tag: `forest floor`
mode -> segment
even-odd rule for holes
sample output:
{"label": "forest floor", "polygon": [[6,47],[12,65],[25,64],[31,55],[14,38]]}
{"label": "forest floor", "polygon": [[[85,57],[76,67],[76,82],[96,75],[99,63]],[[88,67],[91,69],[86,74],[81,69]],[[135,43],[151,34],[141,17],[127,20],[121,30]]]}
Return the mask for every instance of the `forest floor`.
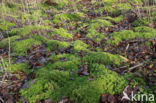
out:
{"label": "forest floor", "polygon": [[[48,0],[45,2],[27,0],[19,2],[13,0],[9,2],[8,0],[2,0],[0,6],[0,68],[0,103],[155,103],[156,101],[156,1],[150,2],[139,0],[57,0]],[[136,100],[127,100],[122,98],[126,93],[131,98],[133,92],[138,95],[141,94],[146,94],[147,98],[136,97]]]}

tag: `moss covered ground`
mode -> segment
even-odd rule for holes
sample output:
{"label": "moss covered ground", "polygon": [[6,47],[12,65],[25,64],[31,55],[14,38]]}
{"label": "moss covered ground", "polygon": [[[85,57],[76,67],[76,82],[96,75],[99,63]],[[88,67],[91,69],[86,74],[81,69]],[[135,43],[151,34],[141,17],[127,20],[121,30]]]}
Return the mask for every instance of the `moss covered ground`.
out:
{"label": "moss covered ground", "polygon": [[30,0],[21,1],[15,0],[10,1],[8,0],[2,0],[0,3],[0,60],[0,102],[13,103],[92,103],[127,103],[130,101],[122,100],[123,92],[128,85],[135,91],[136,87],[140,89],[138,93],[154,94],[155,100],[153,101],[143,101],[143,103],[155,103],[156,100],[156,21],[156,11],[155,13],[156,5],[156,1],[152,0],[149,2],[145,0],[40,0],[36,1]]}

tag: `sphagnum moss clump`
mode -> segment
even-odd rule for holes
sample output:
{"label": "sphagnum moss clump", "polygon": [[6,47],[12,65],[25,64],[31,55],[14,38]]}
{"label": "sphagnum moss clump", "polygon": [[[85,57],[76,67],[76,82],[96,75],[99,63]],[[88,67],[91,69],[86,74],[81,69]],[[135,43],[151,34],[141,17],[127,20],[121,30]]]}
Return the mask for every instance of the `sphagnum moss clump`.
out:
{"label": "sphagnum moss clump", "polygon": [[96,12],[107,12],[107,14],[113,15],[117,15],[122,12],[125,11],[132,9],[132,7],[130,3],[128,2],[124,2],[126,3],[121,2],[118,0],[101,0],[103,1],[96,2],[95,5],[96,6],[103,4],[105,6],[101,6],[100,8],[93,10]]}
{"label": "sphagnum moss clump", "polygon": [[31,34],[32,31],[36,31],[45,30],[50,30],[50,27],[48,26],[44,26],[40,25],[42,26],[36,25],[27,25],[25,26],[24,26],[20,28],[13,28],[12,30],[8,31],[8,34],[11,36],[17,35],[24,36],[29,36],[27,35]]}
{"label": "sphagnum moss clump", "polygon": [[74,40],[73,47],[74,45],[74,50],[75,52],[82,51],[82,50],[85,51],[89,51],[87,48],[90,46],[88,45],[82,41],[80,40],[76,40],[75,42]]}
{"label": "sphagnum moss clump", "polygon": [[12,23],[8,21],[4,20],[5,21],[1,20],[0,21],[0,31],[3,31],[11,29],[11,27],[13,27],[17,24],[13,23]]}
{"label": "sphagnum moss clump", "polygon": [[[47,99],[49,98],[55,102],[56,102],[60,101],[62,97],[64,97],[68,98],[76,103],[97,103],[99,100],[102,93],[111,94],[116,94],[121,93],[128,83],[122,76],[120,76],[116,73],[106,68],[103,64],[113,64],[120,65],[121,61],[120,57],[117,55],[115,55],[103,52],[95,53],[97,52],[92,52],[82,58],[82,61],[88,63],[88,71],[91,76],[96,77],[92,80],[89,80],[89,77],[85,76],[78,76],[77,72],[79,68],[79,65],[81,65],[81,59],[79,56],[72,54],[57,54],[59,55],[53,54],[49,59],[53,62],[51,63],[50,63],[46,66],[42,68],[38,71],[37,72],[38,77],[35,79],[35,83],[33,84],[30,83],[30,88],[24,89],[21,92],[22,96],[23,96],[30,101],[28,102],[34,103],[38,100]],[[34,89],[35,88],[38,90],[34,91]]]}
{"label": "sphagnum moss clump", "polygon": [[119,32],[115,32],[111,34],[111,39],[106,42],[113,45],[115,45],[119,43],[124,40],[128,40],[138,38],[136,37],[146,39],[155,38],[156,38],[156,31],[153,29],[149,27],[145,26],[142,26],[134,28],[134,31],[130,30],[123,30]]}
{"label": "sphagnum moss clump", "polygon": [[57,24],[66,22],[69,21],[67,22],[82,20],[80,19],[84,18],[84,14],[79,12],[75,12],[77,13],[70,14],[66,13],[62,13],[54,15],[53,20],[53,22]]}
{"label": "sphagnum moss clump", "polygon": [[83,60],[88,62],[91,63],[96,63],[107,64],[105,65],[109,64],[113,64],[120,65],[122,61],[122,60],[119,55],[114,55],[109,53],[103,52],[92,52],[88,53],[88,54],[84,56]]}
{"label": "sphagnum moss clump", "polygon": [[15,64],[10,64],[7,68],[8,71],[13,72],[19,72],[20,71],[28,73],[30,71],[28,70],[29,66],[28,63],[19,63]]}
{"label": "sphagnum moss clump", "polygon": [[58,55],[54,54],[50,56],[50,60],[55,63],[50,64],[52,63],[50,63],[45,67],[48,68],[56,70],[61,70],[65,71],[78,70],[78,65],[82,64],[81,63],[81,60],[79,56],[75,56],[74,54],[60,54]]}
{"label": "sphagnum moss clump", "polygon": [[65,41],[53,40],[48,39],[41,35],[33,35],[32,38],[34,38],[36,40],[46,44],[47,46],[47,50],[49,51],[63,48],[68,48],[70,45],[70,43]]}
{"label": "sphagnum moss clump", "polygon": [[1,41],[0,42],[1,46],[0,44],[0,47],[3,48],[9,47],[9,40],[11,44],[11,48],[13,46],[12,42],[14,42],[18,39],[20,39],[20,36],[12,36],[12,37],[4,39]]}
{"label": "sphagnum moss clump", "polygon": [[56,29],[55,27],[53,30],[53,34],[51,35],[55,35],[66,38],[72,38],[74,36],[72,34],[68,33],[68,31],[62,28]]}
{"label": "sphagnum moss clump", "polygon": [[124,20],[124,18],[121,14],[121,16],[115,17],[112,18],[111,16],[103,17],[104,19],[109,20],[112,22],[118,23]]}
{"label": "sphagnum moss clump", "polygon": [[99,42],[103,39],[105,38],[105,34],[104,33],[100,33],[97,29],[101,28],[100,27],[104,29],[106,27],[108,27],[112,25],[109,21],[101,19],[94,19],[96,20],[92,20],[90,24],[88,26],[87,30],[88,34],[85,36],[87,37],[94,40],[94,41]]}
{"label": "sphagnum moss clump", "polygon": [[[25,89],[21,91],[22,96],[23,96],[30,101],[28,102],[34,103],[38,100],[46,99],[50,98],[55,102],[59,101],[62,97],[64,97],[68,98],[76,103],[97,103],[99,100],[102,93],[115,94],[122,92],[122,91],[127,84],[127,81],[121,76],[120,76],[116,73],[105,68],[104,65],[95,64],[91,64],[90,68],[89,68],[91,75],[95,76],[99,73],[98,77],[91,81],[89,81],[89,78],[84,76],[83,77],[77,76],[75,73],[75,76],[71,76],[71,73],[68,71],[63,71],[55,70],[51,69],[52,67],[48,69],[47,68],[43,68],[38,71],[38,76],[40,76],[36,79],[34,84],[31,84],[30,88]],[[99,70],[98,72],[96,71],[95,73],[95,70]]]}
{"label": "sphagnum moss clump", "polygon": [[28,39],[26,39],[21,41],[17,41],[13,43],[13,47],[12,47],[14,52],[19,55],[24,55],[25,52],[33,46],[37,45],[41,45],[42,43],[41,42],[36,40],[32,38]]}
{"label": "sphagnum moss clump", "polygon": [[54,54],[50,56],[50,60],[55,61],[63,61],[61,62],[67,61],[71,61],[76,64],[81,64],[80,60],[81,60],[79,56],[75,56],[74,54],[69,54],[63,53],[65,54],[60,54],[58,55]]}
{"label": "sphagnum moss clump", "polygon": [[[43,43],[40,41],[36,40],[32,38],[24,39],[25,40],[20,40],[21,37],[19,36],[14,36],[10,37],[10,45],[11,43],[10,47],[16,55],[24,55],[26,51],[32,47],[34,45],[40,45]],[[2,40],[0,43],[4,45],[0,45],[0,47],[3,47],[7,49],[9,46],[9,38],[5,38],[7,39]]]}

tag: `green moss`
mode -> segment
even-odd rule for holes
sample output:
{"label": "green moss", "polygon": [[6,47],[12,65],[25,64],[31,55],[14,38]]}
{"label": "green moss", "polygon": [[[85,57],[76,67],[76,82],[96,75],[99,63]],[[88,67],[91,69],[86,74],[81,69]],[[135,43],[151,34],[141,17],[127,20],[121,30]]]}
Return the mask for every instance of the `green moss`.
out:
{"label": "green moss", "polygon": [[53,34],[56,35],[66,38],[72,38],[73,36],[73,35],[68,33],[68,31],[62,28],[56,29],[55,27],[53,30]]}
{"label": "green moss", "polygon": [[84,14],[80,12],[77,12],[72,14],[64,13],[54,15],[53,19],[54,17],[53,22],[57,24],[62,23],[68,21],[73,21],[82,20],[80,19],[84,17]]}
{"label": "green moss", "polygon": [[134,28],[134,32],[135,31],[140,33],[139,37],[144,38],[156,38],[156,30],[152,28],[145,26],[142,26]]}
{"label": "green moss", "polygon": [[[24,97],[28,99],[30,103],[36,103],[37,99],[38,100],[46,99],[50,97],[54,94],[56,90],[54,89],[58,89],[61,87],[58,87],[58,85],[61,86],[65,85],[63,84],[66,83],[69,78],[69,73],[67,72],[55,70],[51,71],[47,71],[45,67],[45,70],[44,67],[41,71],[40,69],[38,73],[39,76],[36,80],[35,78],[35,83],[33,84],[29,83],[31,84],[31,88],[26,89],[21,91],[21,93]],[[47,75],[44,74],[46,73]]]}
{"label": "green moss", "polygon": [[38,100],[40,100],[50,98],[54,101],[60,101],[62,97],[66,97],[75,102],[76,103],[96,103],[99,101],[101,94],[105,93],[108,94],[114,94],[121,93],[127,84],[127,81],[122,77],[118,75],[118,74],[107,69],[102,65],[94,64],[91,65],[89,69],[91,69],[90,71],[95,73],[94,69],[99,70],[98,72],[101,73],[100,76],[91,81],[88,80],[88,77],[84,77],[75,76],[73,81],[70,78],[69,72],[63,71],[54,70],[50,70],[50,71],[45,68],[40,69],[38,72],[38,79],[34,80],[37,81],[33,84],[31,84],[31,87],[27,89],[22,90],[21,93],[25,98],[29,100],[29,102],[34,103]]}
{"label": "green moss", "polygon": [[5,21],[0,20],[0,30],[3,31],[8,30],[15,26],[17,24],[9,22],[5,20]]}
{"label": "green moss", "polygon": [[152,44],[151,43],[150,41],[146,41],[145,44],[149,50],[150,49],[151,49]]}
{"label": "green moss", "polygon": [[80,59],[81,61],[80,57],[74,56],[76,55],[68,54],[63,54],[57,55],[55,54],[50,57],[50,58],[54,63],[48,65],[47,68],[50,68],[60,70],[69,71],[74,70],[78,70],[78,65],[80,65],[81,64]]}
{"label": "green moss", "polygon": [[29,32],[30,34],[32,30],[32,26],[25,26],[21,28],[15,28],[8,32],[8,33],[10,36],[15,35],[23,35],[24,36],[29,34]]}
{"label": "green moss", "polygon": [[[80,61],[80,57],[76,56],[72,54],[62,54],[58,55],[54,54],[50,56],[50,58],[52,61],[63,61],[61,62],[66,61],[71,61],[75,64],[80,64],[81,62]],[[61,59],[62,59],[63,60],[61,60]]]}
{"label": "green moss", "polygon": [[2,40],[1,42],[0,40],[0,45],[1,43],[0,47],[3,48],[9,47],[9,38],[10,40],[11,47],[14,45],[12,43],[16,41],[16,40],[20,38],[20,36],[13,36]]}
{"label": "green moss", "polygon": [[34,35],[31,37],[38,41],[40,41],[47,45],[48,52],[49,51],[63,48],[68,48],[70,45],[70,43],[64,41],[54,40],[50,40],[41,35]]}
{"label": "green moss", "polygon": [[97,31],[97,29],[111,26],[112,24],[108,21],[101,19],[94,19],[96,20],[92,20],[87,29],[88,34],[85,36],[87,37],[94,40],[94,41],[99,42],[105,37],[105,34],[103,33],[99,33],[101,32]]}
{"label": "green moss", "polygon": [[74,50],[77,51],[82,51],[80,50],[88,51],[88,49],[87,49],[89,46],[87,44],[80,40],[76,40],[75,42],[74,40],[73,47],[74,45]]}
{"label": "green moss", "polygon": [[53,83],[52,82],[45,79],[39,78],[41,79],[36,79],[34,84],[30,83],[31,84],[31,88],[23,90],[20,91],[22,95],[23,96],[28,99],[29,102],[32,103],[36,103],[38,99],[39,100],[42,99],[46,99],[51,96],[51,94],[54,90],[55,89],[54,86],[57,87],[55,85],[57,84]]}
{"label": "green moss", "polygon": [[135,21],[133,23],[134,26],[145,26],[149,24],[150,23],[148,19],[149,18],[142,18],[138,19]]}
{"label": "green moss", "polygon": [[142,26],[134,28],[134,31],[137,32],[142,32],[140,33],[147,32],[156,32],[156,30],[152,28],[145,26]]}
{"label": "green moss", "polygon": [[110,36],[112,36],[110,40],[106,41],[109,43],[115,45],[113,44],[118,44],[119,43],[123,40],[133,39],[137,37],[136,36],[139,34],[137,33],[135,33],[131,30],[123,30],[123,31],[111,33],[113,34]]}
{"label": "green moss", "polygon": [[118,55],[114,55],[109,53],[103,52],[90,52],[92,53],[88,53],[88,54],[84,56],[83,60],[89,62],[89,63],[93,63],[108,64],[113,64],[120,65],[122,61],[122,60]]}
{"label": "green moss", "polygon": [[124,78],[128,80],[129,79],[131,79],[131,83],[130,86],[134,87],[135,86],[139,86],[140,88],[140,92],[142,93],[146,93],[150,91],[147,91],[146,87],[145,89],[146,83],[146,82],[144,77],[138,77],[136,76],[132,73],[126,73],[125,75],[124,73]]}
{"label": "green moss", "polygon": [[[2,3],[0,4],[0,8],[1,8],[0,14],[4,15],[4,16],[10,16],[10,17],[14,17],[17,18],[18,17],[17,14],[18,14],[18,10],[19,8],[17,7],[17,4],[16,7],[14,6],[14,7],[9,7],[9,5],[7,5],[6,3],[5,4],[3,3],[3,4]],[[20,6],[19,7],[20,7]]]}
{"label": "green moss", "polygon": [[23,71],[28,73],[28,71],[29,65],[26,63],[19,63],[17,64],[12,64],[8,66],[10,67],[7,67],[8,71],[12,72],[16,72]]}
{"label": "green moss", "polygon": [[30,34],[33,30],[39,31],[40,30],[48,30],[51,28],[48,26],[40,25],[42,26],[36,25],[26,25],[26,26],[19,28],[15,28],[9,31],[8,33],[10,36],[17,35],[26,36]]}
{"label": "green moss", "polygon": [[58,49],[67,48],[70,46],[70,43],[56,40],[48,40],[46,43],[48,47],[48,50],[54,50]]}
{"label": "green moss", "polygon": [[70,45],[70,43],[66,42],[57,41],[58,45],[59,50],[60,49],[63,48],[68,48]]}
{"label": "green moss", "polygon": [[97,47],[96,50],[98,52],[103,52],[103,49],[99,47]]}
{"label": "green moss", "polygon": [[134,30],[135,32],[131,31],[133,30],[125,30],[118,32],[116,32],[112,33],[111,38],[110,40],[107,40],[107,43],[114,45],[119,43],[123,40],[135,39],[136,37],[143,38],[155,38],[156,36],[156,31],[153,29],[149,27],[145,26],[142,26],[134,28]]}
{"label": "green moss", "polygon": [[[9,63],[9,59],[8,58],[4,58],[0,60],[0,67],[4,68],[7,72],[11,73],[24,72],[28,73],[31,71],[28,69],[29,67],[28,63]],[[0,73],[5,71],[1,70],[0,69]],[[11,59],[10,59],[11,62],[15,60]]]}
{"label": "green moss", "polygon": [[122,11],[124,11],[132,9],[132,7],[128,2],[124,3],[118,3],[121,2],[117,0],[113,0],[107,1],[109,0],[103,0],[103,1],[95,3],[95,7],[99,5],[104,4],[104,6],[103,6],[98,9],[94,10],[96,12],[108,12],[106,13],[115,15],[121,12]]}
{"label": "green moss", "polygon": [[[41,45],[41,42],[32,38],[28,39],[23,39],[25,40],[18,41],[19,38],[20,40],[20,36],[14,36],[10,37],[10,43],[11,45],[10,46],[14,53],[18,55],[24,55],[25,52],[34,45]],[[9,39],[7,39],[9,38],[5,39],[0,42],[2,45],[0,45],[0,47],[6,48],[7,47],[8,49],[9,43]]]}
{"label": "green moss", "polygon": [[[73,85],[72,91],[69,95],[71,100],[76,102],[77,103],[98,103],[99,100],[102,93],[111,94],[121,93],[123,89],[123,87],[125,87],[127,83],[126,82],[123,78],[117,75],[116,73],[112,72],[111,73],[111,74],[105,69],[103,65],[100,65],[95,68],[99,69],[103,69],[103,73],[106,75],[101,75],[100,77],[95,79],[92,81],[88,81],[88,80],[84,78],[84,80],[78,79],[74,81],[78,83],[74,85],[77,85],[75,89]],[[70,85],[71,85],[73,84],[68,84],[67,87]]]}
{"label": "green moss", "polygon": [[121,16],[115,17],[113,18],[109,16],[103,18],[109,20],[113,22],[118,23],[122,21],[124,19],[122,15]]}
{"label": "green moss", "polygon": [[24,53],[34,45],[41,45],[41,42],[31,38],[30,39],[26,39],[21,41],[17,41],[13,43],[13,47],[12,47],[14,52],[19,55],[24,55]]}
{"label": "green moss", "polygon": [[53,21],[55,23],[60,23],[64,21],[70,20],[70,17],[69,19],[68,14],[57,14],[52,18],[54,18]]}
{"label": "green moss", "polygon": [[143,0],[128,0],[129,3],[134,4],[142,5],[143,4]]}
{"label": "green moss", "polygon": [[44,16],[43,12],[41,11],[43,10],[36,10],[32,11],[30,18],[30,20],[37,21],[39,21],[40,20],[42,16]]}
{"label": "green moss", "polygon": [[68,71],[73,69],[74,70],[78,70],[78,66],[72,61],[67,61],[61,62],[63,61],[60,61],[56,62],[51,65],[49,65],[51,68],[60,70],[64,70]]}
{"label": "green moss", "polygon": [[[67,0],[54,0],[51,2],[55,2],[57,7],[60,8],[61,8],[68,5],[70,2]],[[51,1],[52,0],[50,0],[50,1]]]}

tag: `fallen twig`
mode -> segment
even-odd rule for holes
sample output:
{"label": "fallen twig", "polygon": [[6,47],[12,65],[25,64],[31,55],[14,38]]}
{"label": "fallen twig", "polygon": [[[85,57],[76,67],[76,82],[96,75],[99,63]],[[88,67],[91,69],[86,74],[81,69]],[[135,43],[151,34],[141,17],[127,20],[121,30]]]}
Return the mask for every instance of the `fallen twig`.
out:
{"label": "fallen twig", "polygon": [[130,71],[136,68],[144,65],[144,63],[140,63],[140,64],[134,66],[128,69]]}
{"label": "fallen twig", "polygon": [[127,71],[131,71],[138,67],[145,65],[143,64],[145,63],[141,63],[136,65],[132,67],[131,67],[128,69],[123,71],[122,74],[126,72]]}
{"label": "fallen twig", "polygon": [[125,53],[127,51],[130,45],[128,44],[125,50]]}
{"label": "fallen twig", "polygon": [[4,103],[4,101],[0,96],[0,102]]}
{"label": "fallen twig", "polygon": [[129,62],[130,60],[125,57],[124,57],[120,55],[120,58],[124,60],[124,62]]}

